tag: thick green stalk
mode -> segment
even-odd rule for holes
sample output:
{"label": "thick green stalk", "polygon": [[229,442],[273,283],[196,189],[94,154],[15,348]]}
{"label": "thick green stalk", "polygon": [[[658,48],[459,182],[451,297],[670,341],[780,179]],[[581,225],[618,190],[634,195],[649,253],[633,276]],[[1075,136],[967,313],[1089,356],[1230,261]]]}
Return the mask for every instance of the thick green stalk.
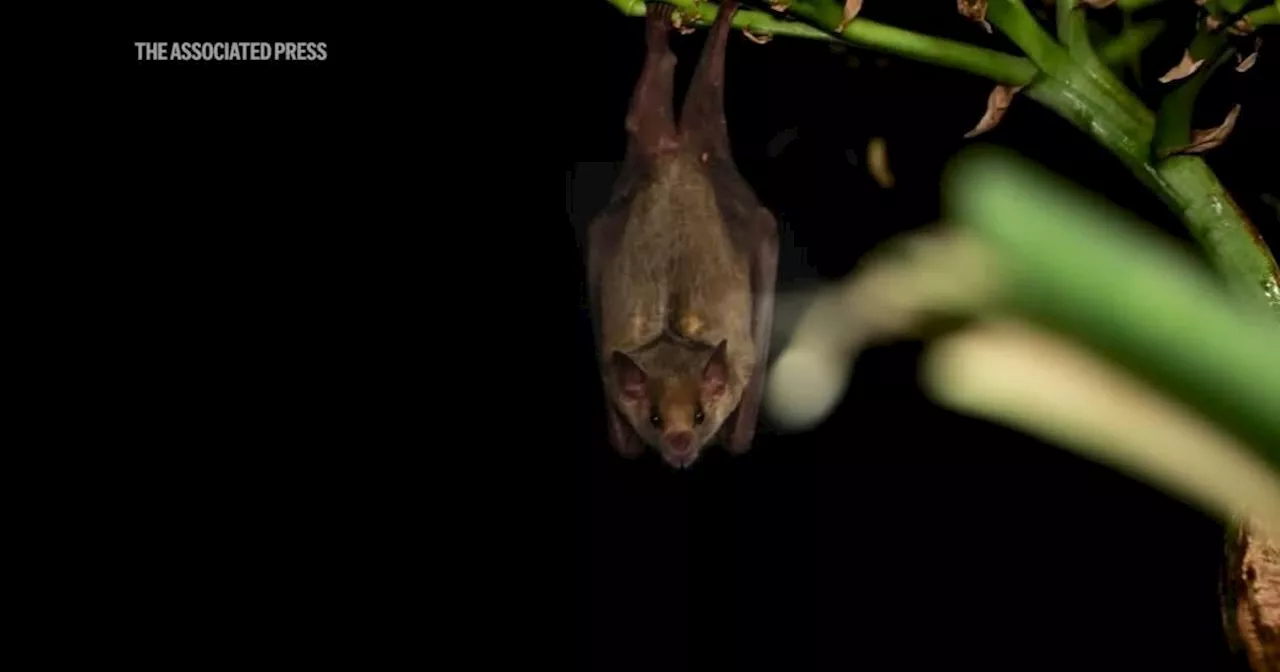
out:
{"label": "thick green stalk", "polygon": [[1145,106],[1109,69],[1098,56],[1089,40],[1086,7],[1079,4],[1079,0],[1058,0],[1057,9],[1057,26],[1059,39],[1066,48],[1071,59],[1092,79],[1094,84],[1123,106],[1128,114],[1134,119],[1144,119],[1150,114]]}
{"label": "thick green stalk", "polygon": [[1063,80],[1043,79],[1028,88],[1027,95],[1051,109],[1112,152],[1182,220],[1226,282],[1244,295],[1261,300],[1280,317],[1280,270],[1266,244],[1246,215],[1238,207],[1203,159],[1192,155],[1173,156],[1153,165],[1150,157],[1147,131],[1136,131],[1106,97],[1083,95],[1081,88]]}
{"label": "thick green stalk", "polygon": [[1222,278],[1243,296],[1260,298],[1274,314],[1280,316],[1280,268],[1268,250],[1266,242],[1202,158],[1191,155],[1180,155],[1165,159],[1152,169],[1159,195],[1184,221]]}
{"label": "thick green stalk", "polygon": [[1138,112],[1129,101],[1116,97],[1108,87],[1073,58],[1043,30],[1020,0],[991,0],[987,17],[1013,40],[1047,74],[1027,89],[1027,95],[1053,110],[1108,149],[1181,218],[1227,283],[1240,293],[1263,302],[1280,318],[1280,271],[1267,245],[1201,158],[1185,156],[1152,164],[1151,140],[1155,129],[1155,116],[1144,107]]}
{"label": "thick green stalk", "polygon": [[1108,149],[1142,179],[1144,176],[1152,124],[1131,120],[1121,106],[1102,91],[1092,87],[1092,80],[1086,75],[1068,69],[1061,78],[1048,78],[1040,80],[1026,90],[1026,95],[1052,110]]}
{"label": "thick green stalk", "polygon": [[1240,12],[1248,2],[1248,0],[1216,0],[1216,5],[1229,14],[1236,14]]}
{"label": "thick green stalk", "polygon": [[1104,64],[1113,65],[1128,62],[1136,56],[1152,42],[1165,28],[1165,23],[1158,19],[1130,25],[1118,36],[1100,45],[1096,51],[1099,58]]}
{"label": "thick green stalk", "polygon": [[1064,49],[1043,28],[1024,4],[1016,0],[989,0],[986,18],[1004,33],[1042,70],[1051,74],[1070,65],[1070,58]]}
{"label": "thick green stalk", "polygon": [[[1140,172],[1148,154],[1148,145],[1154,125],[1154,115],[1144,107],[1116,96],[1102,80],[1077,61],[1043,29],[1023,4],[1016,0],[993,0],[988,6],[988,19],[1024,51],[1046,76],[1038,79],[1027,90],[1027,95],[1050,108],[1108,148],[1135,172]],[[1088,39],[1070,28],[1063,31],[1077,41]]]}
{"label": "thick green stalk", "polygon": [[1280,25],[1280,0],[1276,0],[1273,4],[1263,8],[1246,13],[1244,17],[1245,21],[1255,29],[1264,25]]}
{"label": "thick green stalk", "polygon": [[[1095,105],[1106,109],[1118,126],[1125,127],[1133,140],[1147,141],[1155,116],[1129,92],[1117,93],[1122,87],[1093,56],[1082,23],[1078,29],[1068,26],[1062,31],[1072,38],[1072,44],[1083,61],[1078,60],[1040,26],[1037,20],[1020,0],[991,0],[988,5],[988,19],[1014,42],[1048,77],[1065,83],[1080,97],[1092,101]],[[1096,72],[1089,64],[1096,64]]]}
{"label": "thick green stalk", "polygon": [[1227,60],[1233,51],[1228,49],[1225,37],[1220,33],[1200,32],[1187,52],[1195,59],[1212,61],[1208,66],[1201,66],[1194,75],[1182,82],[1162,100],[1157,117],[1153,141],[1153,156],[1158,159],[1165,156],[1180,148],[1185,147],[1191,142],[1191,124],[1196,100],[1202,88],[1213,75]]}

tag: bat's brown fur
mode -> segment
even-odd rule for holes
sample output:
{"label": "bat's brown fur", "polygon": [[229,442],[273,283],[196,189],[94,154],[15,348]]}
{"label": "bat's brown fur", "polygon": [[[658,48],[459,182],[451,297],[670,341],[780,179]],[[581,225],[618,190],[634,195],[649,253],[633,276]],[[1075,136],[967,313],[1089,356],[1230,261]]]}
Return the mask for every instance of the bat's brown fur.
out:
{"label": "bat's brown fur", "polygon": [[[723,109],[724,51],[736,2],[724,2],[710,32],[677,125],[672,116],[675,57],[668,47],[670,5],[650,2],[646,23],[647,56],[625,121],[630,140],[624,169],[614,189],[613,201],[588,227],[588,274],[604,385],[610,399],[610,439],[616,449],[627,456],[640,453],[644,443],[657,448],[670,463],[688,467],[703,446],[721,437],[732,452],[747,451],[754,434],[771,331],[777,254],[777,225],[733,164]],[[671,444],[687,431],[694,431],[695,441],[686,452]],[[661,432],[649,421],[651,408],[662,410]],[[719,360],[723,359],[723,384],[713,384]],[[685,425],[697,410],[703,419],[693,429]]]}

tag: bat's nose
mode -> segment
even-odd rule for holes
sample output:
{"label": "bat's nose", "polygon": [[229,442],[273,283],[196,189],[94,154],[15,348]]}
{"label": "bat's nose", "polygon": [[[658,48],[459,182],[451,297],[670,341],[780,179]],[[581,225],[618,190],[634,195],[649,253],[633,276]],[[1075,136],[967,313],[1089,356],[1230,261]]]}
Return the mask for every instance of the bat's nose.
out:
{"label": "bat's nose", "polygon": [[666,436],[667,442],[675,452],[683,454],[689,452],[692,445],[693,433],[687,430],[673,433]]}

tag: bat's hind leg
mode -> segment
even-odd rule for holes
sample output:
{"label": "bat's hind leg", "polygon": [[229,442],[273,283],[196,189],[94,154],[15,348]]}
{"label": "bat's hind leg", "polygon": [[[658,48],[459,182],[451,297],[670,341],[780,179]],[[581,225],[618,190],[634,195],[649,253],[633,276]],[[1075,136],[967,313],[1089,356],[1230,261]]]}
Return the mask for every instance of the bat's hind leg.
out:
{"label": "bat's hind leg", "polygon": [[630,136],[633,155],[651,157],[678,146],[673,106],[674,102],[673,84],[676,58],[669,45],[672,7],[664,3],[648,2],[646,18],[646,57],[642,71],[634,89],[625,125]]}
{"label": "bat's hind leg", "polygon": [[715,158],[732,162],[724,110],[724,89],[725,53],[731,28],[732,17],[740,4],[736,0],[723,0],[708,34],[680,115],[681,141],[695,144],[698,152],[705,155],[704,160]]}

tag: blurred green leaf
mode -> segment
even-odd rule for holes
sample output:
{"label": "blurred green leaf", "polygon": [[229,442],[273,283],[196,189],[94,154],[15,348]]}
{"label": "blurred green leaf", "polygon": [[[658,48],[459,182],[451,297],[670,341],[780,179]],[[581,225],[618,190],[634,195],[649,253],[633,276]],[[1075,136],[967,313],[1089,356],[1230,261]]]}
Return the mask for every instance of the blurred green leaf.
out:
{"label": "blurred green leaf", "polygon": [[1260,307],[1226,291],[1212,276],[1153,230],[1116,207],[1003,150],[982,148],[965,151],[954,163],[945,182],[945,198],[954,217],[990,247],[1002,274],[1004,298],[1010,308],[1095,350],[1199,410],[1252,447],[1280,470],[1280,326]]}

